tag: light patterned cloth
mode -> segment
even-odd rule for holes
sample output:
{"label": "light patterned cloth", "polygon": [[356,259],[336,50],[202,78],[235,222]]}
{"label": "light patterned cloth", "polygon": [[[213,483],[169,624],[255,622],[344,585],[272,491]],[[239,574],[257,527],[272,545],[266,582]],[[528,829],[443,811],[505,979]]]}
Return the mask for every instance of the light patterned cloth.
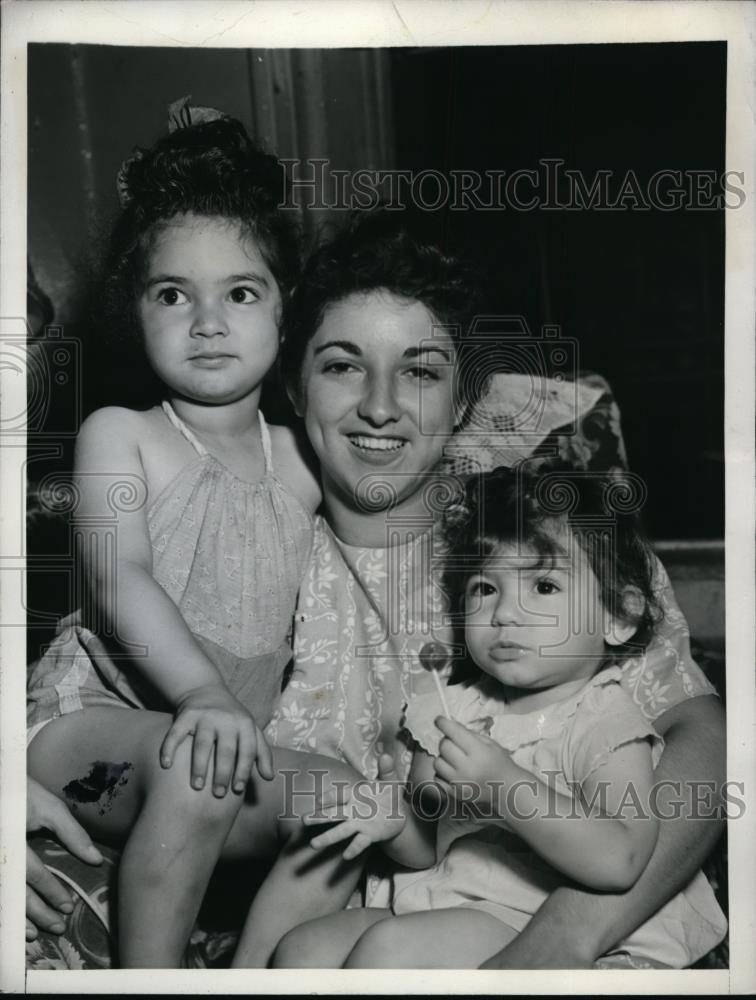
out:
{"label": "light patterned cloth", "polygon": [[[412,695],[435,690],[430,672],[420,665],[419,652],[427,641],[452,642],[451,628],[444,621],[444,599],[438,582],[444,555],[437,532],[433,527],[400,545],[380,549],[349,546],[339,541],[322,518],[316,518],[312,558],[302,584],[295,620],[295,663],[293,673],[266,733],[273,744],[342,758],[370,779],[377,776],[377,759],[382,750],[395,755],[401,778],[407,775],[412,754],[402,738],[400,722],[404,706]],[[656,586],[665,616],[643,655],[626,660],[622,670],[622,685],[646,719],[652,721],[668,709],[690,697],[717,692],[691,658],[688,630],[665,571],[657,560]]]}
{"label": "light patterned cloth", "polygon": [[[427,641],[451,642],[451,630],[444,622],[444,601],[437,579],[444,559],[433,528],[403,544],[383,549],[352,547],[339,541],[323,519],[316,518],[312,558],[302,584],[295,620],[295,663],[293,673],[265,734],[271,744],[343,759],[367,777],[376,778],[378,756],[384,751],[394,755],[399,778],[406,779],[412,756],[401,730],[402,709],[412,695],[435,690],[431,674],[420,663],[419,652]],[[645,718],[651,721],[674,705],[694,696],[717,693],[690,656],[688,631],[664,569],[658,563],[657,583],[665,619],[642,656],[625,661],[621,683]],[[368,905],[387,906],[391,897],[390,880],[370,875],[365,900]]]}
{"label": "light patterned cloth", "polygon": [[[617,748],[638,741],[651,741],[654,765],[661,755],[662,742],[624,687],[623,671],[615,667],[598,672],[577,694],[532,713],[514,714],[498,692],[496,683],[447,687],[446,696],[452,717],[472,729],[486,719],[488,736],[509,752],[516,764],[567,797],[611,758]],[[519,933],[550,893],[566,881],[564,876],[536,854],[500,820],[455,817],[448,809],[439,819],[436,846],[437,864],[423,872],[397,875],[392,909],[397,915],[427,910],[461,907],[485,910]],[[688,886],[636,931],[617,945],[616,952],[680,969],[697,961],[724,938],[728,924],[704,875],[699,870]],[[421,695],[409,701],[405,726],[423,750],[437,757],[442,735],[433,722],[440,713],[438,695]]]}
{"label": "light patterned cloth", "polygon": [[472,409],[463,429],[457,432],[445,449],[445,465],[448,471],[463,476],[490,471],[501,466],[512,467],[522,460],[528,459],[556,429],[576,426],[582,418],[593,409],[606,390],[606,383],[601,379],[569,381],[515,373],[499,373],[490,376],[485,392]]}
{"label": "light patterned cloth", "polygon": [[[265,477],[255,485],[242,481],[205,450],[165,403],[166,419],[195,447],[197,458],[185,466],[148,509],[147,522],[153,557],[153,577],[173,600],[192,633],[219,670],[229,689],[261,724],[267,722],[280,692],[284,670],[291,657],[290,631],[297,590],[309,556],[312,537],[312,518],[274,474],[271,463],[269,434],[261,415],[261,431],[266,462]],[[95,705],[164,708],[140,680],[137,663],[114,657],[112,648],[85,626],[78,611],[62,621],[55,639],[34,669],[29,681],[27,723],[29,727],[64,713]]]}

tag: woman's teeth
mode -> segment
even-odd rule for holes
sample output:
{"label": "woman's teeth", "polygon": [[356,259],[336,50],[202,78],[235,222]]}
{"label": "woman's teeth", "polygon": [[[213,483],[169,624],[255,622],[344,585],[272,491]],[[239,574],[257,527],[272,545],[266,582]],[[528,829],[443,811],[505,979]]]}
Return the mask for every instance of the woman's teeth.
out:
{"label": "woman's teeth", "polygon": [[402,447],[405,443],[404,439],[393,438],[389,437],[373,437],[357,435],[352,435],[349,440],[358,447],[375,451],[395,451]]}

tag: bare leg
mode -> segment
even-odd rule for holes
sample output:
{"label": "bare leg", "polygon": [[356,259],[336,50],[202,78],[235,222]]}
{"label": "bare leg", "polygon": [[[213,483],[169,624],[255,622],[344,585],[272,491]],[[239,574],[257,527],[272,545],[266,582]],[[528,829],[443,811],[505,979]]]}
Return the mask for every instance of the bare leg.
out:
{"label": "bare leg", "polygon": [[301,768],[295,773],[289,771],[289,779],[285,781],[286,804],[278,803],[273,811],[278,817],[279,838],[284,845],[266,879],[254,898],[232,964],[240,968],[267,968],[279,941],[302,922],[337,912],[345,906],[358,881],[365,861],[364,856],[348,862],[342,858],[344,843],[316,851],[310,845],[310,840],[317,835],[317,829],[303,827],[298,816],[314,811],[316,793],[321,793],[323,780],[334,778],[344,781],[360,781],[360,775],[344,764],[333,759],[276,749],[273,761],[278,772],[289,757],[289,767]]}
{"label": "bare leg", "polygon": [[[295,875],[303,860],[315,863],[309,879],[299,885],[294,910],[289,899],[280,907],[269,904],[267,919],[276,914],[271,933],[278,936],[266,945],[271,953],[278,938],[301,920],[302,890],[309,886],[319,893],[318,905],[305,916],[330,912],[344,905],[359,875],[360,865],[343,866],[339,854],[316,854],[308,844],[297,840],[300,833],[299,817],[291,809],[292,790],[307,788],[305,778],[285,778],[280,772],[271,783],[255,777],[244,797],[229,793],[222,799],[214,798],[210,787],[197,792],[189,785],[190,740],[185,741],[171,770],[160,768],[158,749],[171,720],[165,714],[123,709],[94,708],[64,716],[45,727],[29,748],[29,772],[71,806],[76,816],[95,837],[118,844],[128,840],[119,870],[119,940],[121,965],[135,967],[178,967],[212,870],[220,856],[234,859],[274,858],[284,843],[286,860]],[[278,750],[274,754],[275,770],[299,774],[303,768],[337,771],[340,778],[354,778],[357,773],[333,760]],[[301,800],[301,813],[312,809],[311,793]]]}
{"label": "bare leg", "polygon": [[407,914],[380,921],[367,929],[350,953],[343,968],[414,968],[451,969],[476,968],[493,953],[500,949],[517,936],[517,932],[488,913],[470,908],[452,908]]}
{"label": "bare leg", "polygon": [[272,965],[276,968],[342,968],[350,952],[367,929],[379,921],[392,918],[392,913],[389,909],[365,908],[345,910],[331,915],[308,921],[296,927],[283,938],[276,949]]}

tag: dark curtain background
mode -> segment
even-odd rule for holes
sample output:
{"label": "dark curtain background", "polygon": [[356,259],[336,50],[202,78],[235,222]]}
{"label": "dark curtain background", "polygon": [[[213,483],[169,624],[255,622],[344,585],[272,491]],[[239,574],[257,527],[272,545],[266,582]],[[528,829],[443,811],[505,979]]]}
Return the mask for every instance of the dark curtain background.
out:
{"label": "dark curtain background", "polygon": [[[135,145],[148,145],[166,129],[168,104],[185,95],[238,116],[267,148],[285,158],[327,158],[330,170],[381,169],[467,171],[536,169],[543,158],[559,158],[589,179],[603,169],[620,179],[632,169],[642,185],[658,170],[725,170],[726,43],[646,45],[304,50],[195,50],[35,44],[28,48],[28,250],[38,283],[51,302],[62,335],[77,346],[82,371],[58,380],[55,347],[47,344],[49,398],[44,399],[44,417],[30,438],[28,473],[33,484],[56,468],[69,469],[73,437],[79,417],[135,388],[133,371],[112,359],[88,316],[88,276],[117,207],[114,176]],[[560,324],[564,336],[579,341],[579,367],[606,376],[619,402],[630,465],[648,484],[647,523],[655,539],[714,540],[723,538],[723,348],[725,211],[457,210],[445,208],[427,215],[443,243],[472,257],[485,279],[485,309],[494,314],[521,314],[535,336],[544,324]],[[38,573],[30,563],[30,608],[44,606],[53,552],[58,552],[66,579],[69,554],[38,525],[34,547],[43,554]],[[325,220],[343,217],[337,209],[304,212],[303,223],[311,239]],[[287,417],[281,393],[271,392],[265,410],[275,420]]]}

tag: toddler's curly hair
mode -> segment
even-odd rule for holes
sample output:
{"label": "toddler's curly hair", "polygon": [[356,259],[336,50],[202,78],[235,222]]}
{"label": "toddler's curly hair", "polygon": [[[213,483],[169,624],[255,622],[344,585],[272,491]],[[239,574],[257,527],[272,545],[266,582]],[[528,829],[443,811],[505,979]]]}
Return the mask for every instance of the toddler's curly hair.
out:
{"label": "toddler's curly hair", "polygon": [[[565,527],[574,536],[598,582],[602,604],[615,619],[636,628],[629,642],[607,649],[607,664],[643,652],[662,616],[654,582],[656,560],[639,518],[639,503],[633,500],[634,485],[621,474],[582,474],[554,463],[534,471],[525,464],[515,469],[501,468],[468,479],[463,497],[447,511],[444,527],[447,553],[443,582],[456,628],[462,627],[466,584],[504,544],[526,545],[537,552],[540,566],[552,566],[556,557],[568,554],[562,542]],[[471,678],[478,670],[468,661],[455,664],[454,681]]]}

